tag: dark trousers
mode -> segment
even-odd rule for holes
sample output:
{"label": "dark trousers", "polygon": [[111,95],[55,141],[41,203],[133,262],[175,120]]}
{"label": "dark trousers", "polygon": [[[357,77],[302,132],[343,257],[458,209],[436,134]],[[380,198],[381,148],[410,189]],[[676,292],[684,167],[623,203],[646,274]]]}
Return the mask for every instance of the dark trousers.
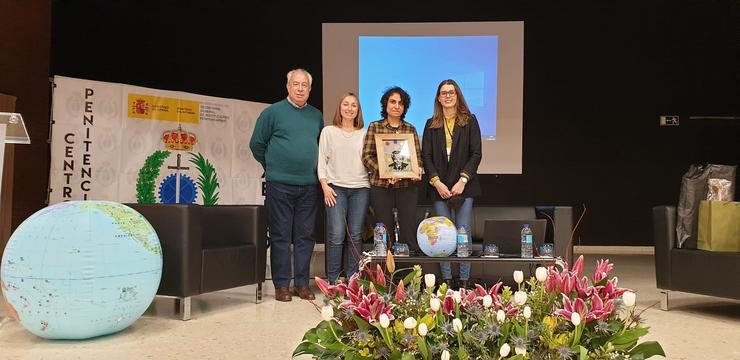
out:
{"label": "dark trousers", "polygon": [[408,244],[410,249],[419,250],[416,238],[416,232],[418,224],[416,217],[416,208],[418,200],[418,189],[414,186],[402,188],[387,188],[372,186],[370,193],[370,200],[377,222],[382,222],[385,226],[388,234],[388,238],[395,241],[394,234],[394,219],[392,209],[397,207],[398,213],[400,231],[399,241]]}
{"label": "dark trousers", "polygon": [[[295,273],[294,286],[299,287],[308,286],[310,262],[315,243],[314,235],[315,219],[318,208],[320,191],[318,185],[291,185],[273,182],[267,182],[266,195],[266,205],[268,210],[269,224],[272,280],[276,288],[289,287],[292,278],[291,265],[294,265]],[[291,257],[291,242],[293,246],[293,253]]]}

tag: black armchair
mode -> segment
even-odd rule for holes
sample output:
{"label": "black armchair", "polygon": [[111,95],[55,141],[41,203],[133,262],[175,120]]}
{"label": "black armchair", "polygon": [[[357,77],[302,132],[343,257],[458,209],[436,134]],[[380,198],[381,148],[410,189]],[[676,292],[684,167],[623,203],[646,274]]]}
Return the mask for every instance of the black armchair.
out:
{"label": "black armchair", "polygon": [[265,280],[266,256],[267,241],[266,237],[267,221],[264,207],[260,205],[223,205],[211,206],[168,204],[127,204],[143,215],[153,226],[159,237],[163,253],[163,269],[162,278],[157,295],[174,297],[178,299],[183,320],[190,319],[191,296],[246,285],[257,284],[256,302],[262,302],[262,284]]}

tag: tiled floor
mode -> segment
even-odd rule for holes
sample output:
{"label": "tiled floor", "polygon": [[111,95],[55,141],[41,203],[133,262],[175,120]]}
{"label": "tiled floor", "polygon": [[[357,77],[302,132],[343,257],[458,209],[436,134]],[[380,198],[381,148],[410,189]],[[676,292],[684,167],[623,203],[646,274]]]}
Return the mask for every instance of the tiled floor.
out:
{"label": "tiled floor", "polygon": [[[273,288],[268,284],[264,303],[255,304],[255,285],[193,297],[193,319],[189,321],[178,321],[173,299],[158,298],[144,316],[127,329],[117,334],[84,341],[51,341],[39,338],[26,331],[16,322],[7,318],[7,308],[0,304],[0,317],[6,317],[0,324],[0,359],[205,359],[289,359],[304,332],[319,321],[320,315],[313,304],[296,298],[291,303],[278,303],[272,298]],[[667,312],[659,310],[657,304],[643,314],[652,331],[647,338],[660,341],[670,359],[740,359],[740,302],[683,293],[671,293],[671,310]],[[638,307],[650,306],[658,302],[660,293],[656,290],[652,255],[611,256],[621,285],[635,289],[638,294]],[[588,255],[587,269],[592,268],[599,255]],[[737,274],[707,274],[707,276],[737,276]]]}

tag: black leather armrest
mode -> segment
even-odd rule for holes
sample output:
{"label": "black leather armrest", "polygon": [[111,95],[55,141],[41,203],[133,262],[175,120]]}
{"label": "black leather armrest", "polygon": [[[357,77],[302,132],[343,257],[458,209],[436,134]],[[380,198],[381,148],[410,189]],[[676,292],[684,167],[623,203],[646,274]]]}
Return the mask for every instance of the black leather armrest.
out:
{"label": "black leather armrest", "polygon": [[157,234],[162,247],[163,261],[163,270],[161,283],[157,294],[183,297],[200,294],[200,282],[202,267],[201,257],[202,251],[201,234],[200,205],[160,204],[127,204],[145,217],[153,227]]}
{"label": "black leather armrest", "polygon": [[213,206],[202,206],[203,243],[205,248],[222,246],[251,245],[257,250],[255,269],[259,277],[263,279],[266,265],[267,231],[267,222],[265,208],[261,205],[217,205]]}
{"label": "black leather armrest", "polygon": [[676,243],[676,208],[673,206],[657,206],[653,208],[653,229],[655,253],[655,260],[656,282],[658,288],[667,289],[671,289],[671,261],[670,254]]}

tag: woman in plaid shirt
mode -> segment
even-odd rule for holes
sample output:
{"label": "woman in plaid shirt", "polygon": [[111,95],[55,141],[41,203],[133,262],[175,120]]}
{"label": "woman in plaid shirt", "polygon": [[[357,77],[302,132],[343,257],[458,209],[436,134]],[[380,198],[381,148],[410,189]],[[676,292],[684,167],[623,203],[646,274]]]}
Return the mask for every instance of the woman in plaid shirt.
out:
{"label": "woman in plaid shirt", "polygon": [[384,179],[379,178],[379,164],[375,138],[375,134],[413,134],[418,164],[422,166],[420,143],[415,127],[404,119],[410,105],[410,95],[404,90],[398,86],[387,89],[381,98],[381,113],[383,119],[370,123],[364,141],[362,161],[369,173],[370,189],[370,202],[374,212],[376,220],[383,223],[390,234],[394,227],[394,220],[393,209],[396,208],[398,212],[398,221],[400,229],[399,241],[409,244],[410,249],[418,249],[416,238],[416,211],[418,192],[416,184],[421,178],[421,172],[419,167],[416,177],[400,179],[395,177]]}

